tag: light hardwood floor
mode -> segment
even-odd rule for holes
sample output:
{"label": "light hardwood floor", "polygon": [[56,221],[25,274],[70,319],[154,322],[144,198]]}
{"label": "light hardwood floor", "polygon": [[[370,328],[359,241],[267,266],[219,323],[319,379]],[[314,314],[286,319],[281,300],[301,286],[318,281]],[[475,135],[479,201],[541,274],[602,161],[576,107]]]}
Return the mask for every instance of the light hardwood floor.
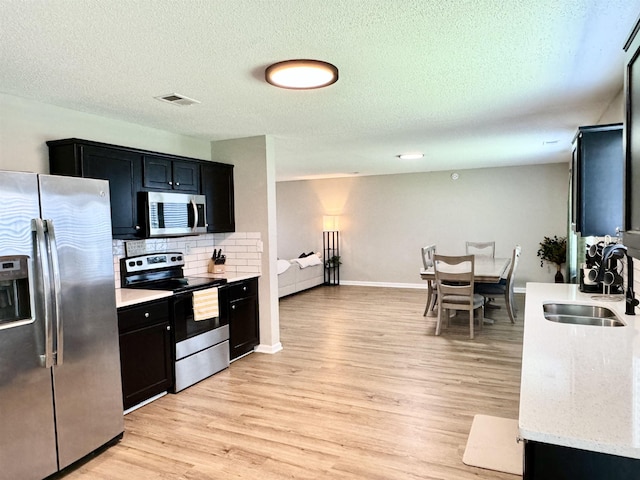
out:
{"label": "light hardwood floor", "polygon": [[487,316],[496,319],[495,325],[486,325],[473,341],[468,339],[468,317],[463,315],[435,338],[435,318],[423,317],[426,290],[340,286],[322,287],[281,299],[280,314],[282,352],[274,355],[253,353],[233,363],[230,368],[176,395],[168,395],[126,416],[124,440],[64,476],[64,480],[93,479],[125,480],[160,479],[325,479],[410,480],[414,479],[479,480],[516,479],[520,477],[463,465],[462,458],[473,417],[477,413],[517,419],[523,330],[523,295],[516,296],[519,313],[516,325],[511,325],[504,309],[487,312]]}

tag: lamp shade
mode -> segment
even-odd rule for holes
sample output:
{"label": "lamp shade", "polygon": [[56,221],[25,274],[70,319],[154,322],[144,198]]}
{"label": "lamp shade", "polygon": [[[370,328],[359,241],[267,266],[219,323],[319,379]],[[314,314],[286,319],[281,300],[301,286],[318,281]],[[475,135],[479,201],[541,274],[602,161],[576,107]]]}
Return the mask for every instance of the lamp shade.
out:
{"label": "lamp shade", "polygon": [[337,216],[323,216],[323,231],[338,231],[339,229],[339,217]]}

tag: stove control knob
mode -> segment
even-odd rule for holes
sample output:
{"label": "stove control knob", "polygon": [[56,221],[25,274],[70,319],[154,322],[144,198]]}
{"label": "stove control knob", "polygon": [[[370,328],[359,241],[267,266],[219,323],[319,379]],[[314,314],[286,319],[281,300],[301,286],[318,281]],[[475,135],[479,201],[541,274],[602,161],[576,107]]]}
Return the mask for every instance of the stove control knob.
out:
{"label": "stove control knob", "polygon": [[129,264],[130,268],[131,267],[135,266],[135,262],[134,261],[130,261]]}
{"label": "stove control knob", "polygon": [[178,256],[177,259],[178,261],[182,261],[182,256]]}
{"label": "stove control knob", "polygon": [[143,264],[144,263],[140,260],[136,261],[136,263],[138,266],[142,266]]}

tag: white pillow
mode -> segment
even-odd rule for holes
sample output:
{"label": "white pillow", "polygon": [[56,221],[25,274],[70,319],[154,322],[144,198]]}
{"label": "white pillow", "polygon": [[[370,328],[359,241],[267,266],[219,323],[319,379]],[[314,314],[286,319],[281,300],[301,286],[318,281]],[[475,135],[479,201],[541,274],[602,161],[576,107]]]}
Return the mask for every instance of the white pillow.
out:
{"label": "white pillow", "polygon": [[294,262],[294,261],[300,265],[300,268],[305,268],[311,266],[317,265],[321,265],[322,264],[322,260],[315,254],[306,257],[293,259],[290,261]]}
{"label": "white pillow", "polygon": [[277,274],[280,274],[285,272],[290,266],[290,262],[284,259],[278,259],[277,262]]}

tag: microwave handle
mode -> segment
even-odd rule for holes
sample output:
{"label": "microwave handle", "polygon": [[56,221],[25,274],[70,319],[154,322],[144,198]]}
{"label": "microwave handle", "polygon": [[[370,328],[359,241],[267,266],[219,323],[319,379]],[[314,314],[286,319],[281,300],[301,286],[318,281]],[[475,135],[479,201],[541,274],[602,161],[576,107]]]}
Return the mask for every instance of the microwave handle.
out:
{"label": "microwave handle", "polygon": [[194,216],[194,222],[192,228],[193,231],[195,231],[198,225],[198,219],[199,221],[198,214],[198,209],[196,203],[194,199],[190,199],[190,203],[192,207]]}

